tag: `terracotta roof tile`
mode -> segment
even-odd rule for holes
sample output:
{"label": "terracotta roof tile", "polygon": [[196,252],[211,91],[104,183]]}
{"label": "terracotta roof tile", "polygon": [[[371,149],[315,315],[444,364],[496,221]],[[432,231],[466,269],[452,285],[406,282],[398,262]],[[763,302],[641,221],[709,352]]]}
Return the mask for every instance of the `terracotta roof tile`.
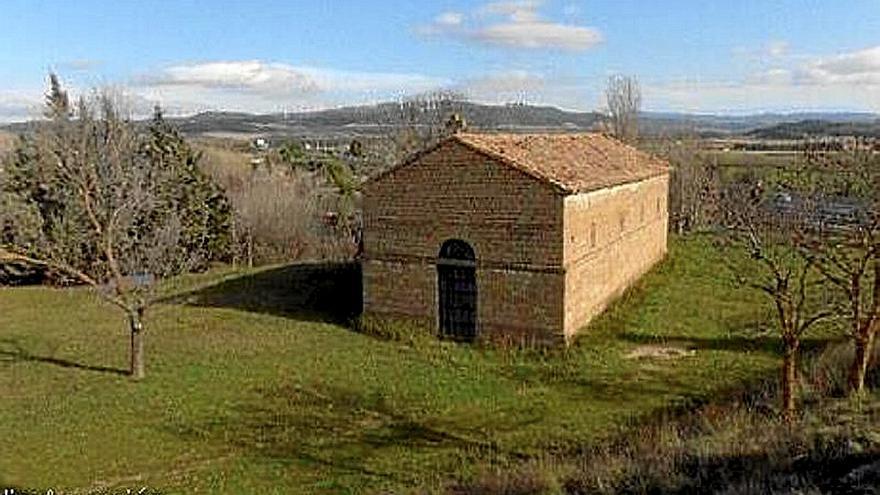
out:
{"label": "terracotta roof tile", "polygon": [[601,133],[577,134],[513,134],[491,133],[460,133],[453,136],[457,141],[493,157],[528,174],[551,183],[569,193],[579,193],[642,180],[667,173],[669,168],[665,161],[636,149]]}

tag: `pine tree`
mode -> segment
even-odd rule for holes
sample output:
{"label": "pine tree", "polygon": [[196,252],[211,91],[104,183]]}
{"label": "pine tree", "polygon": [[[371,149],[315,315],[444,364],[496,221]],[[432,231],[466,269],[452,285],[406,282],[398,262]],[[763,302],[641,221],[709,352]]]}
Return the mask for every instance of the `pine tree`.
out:
{"label": "pine tree", "polygon": [[165,203],[164,208],[176,210],[182,220],[181,241],[183,248],[198,255],[205,263],[215,260],[225,260],[231,255],[231,240],[232,208],[222,189],[197,166],[202,155],[194,151],[177,129],[165,120],[161,108],[156,106],[149,128],[149,138],[145,150],[154,169],[170,172],[175,179],[170,183],[160,197]]}

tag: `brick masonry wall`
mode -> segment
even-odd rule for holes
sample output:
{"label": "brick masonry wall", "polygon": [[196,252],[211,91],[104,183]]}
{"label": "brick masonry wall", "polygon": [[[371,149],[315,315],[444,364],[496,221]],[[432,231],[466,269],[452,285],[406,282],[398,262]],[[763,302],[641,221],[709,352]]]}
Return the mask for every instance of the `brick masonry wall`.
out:
{"label": "brick masonry wall", "polygon": [[477,257],[478,329],[482,339],[553,342],[570,338],[666,253],[667,196],[668,180],[666,176],[586,194],[564,196],[553,187],[487,157],[457,142],[448,143],[364,186],[364,258],[363,269],[364,311],[371,314],[413,317],[423,320],[436,330],[438,298],[436,260],[443,241],[460,238],[472,245]]}
{"label": "brick masonry wall", "polygon": [[560,266],[562,262],[562,247],[558,242],[562,229],[562,196],[551,186],[503,164],[498,163],[454,141],[447,141],[444,145],[409,165],[400,167],[381,178],[367,184],[364,189],[364,247],[367,255],[386,258],[390,256],[436,258],[442,243],[451,237],[467,241],[474,248],[478,261],[535,267]]}
{"label": "brick masonry wall", "polygon": [[574,335],[665,255],[667,247],[667,213],[668,175],[587,194],[570,196],[565,199],[564,224],[565,304],[564,331],[567,338]]}
{"label": "brick masonry wall", "polygon": [[442,243],[451,238],[461,239],[472,245],[477,257],[478,330],[483,337],[493,339],[514,335],[527,339],[550,340],[560,338],[563,320],[562,225],[562,195],[551,186],[455,142],[447,142],[437,149],[365,186],[364,191],[364,308],[367,313],[415,316],[437,322],[437,283],[436,260]]}

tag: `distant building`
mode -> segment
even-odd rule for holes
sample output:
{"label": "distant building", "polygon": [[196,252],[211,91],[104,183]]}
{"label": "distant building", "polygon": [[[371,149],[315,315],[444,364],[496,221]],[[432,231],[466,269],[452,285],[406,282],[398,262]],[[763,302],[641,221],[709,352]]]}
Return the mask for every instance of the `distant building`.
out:
{"label": "distant building", "polygon": [[269,142],[267,139],[263,138],[256,138],[253,142],[253,147],[258,150],[267,150],[269,147]]}
{"label": "distant building", "polygon": [[552,342],[568,340],[666,254],[668,170],[667,163],[601,134],[514,134],[460,133],[448,138],[402,164],[367,181],[363,189],[363,271],[364,311],[369,314],[416,318],[442,336],[462,340],[477,339]]}

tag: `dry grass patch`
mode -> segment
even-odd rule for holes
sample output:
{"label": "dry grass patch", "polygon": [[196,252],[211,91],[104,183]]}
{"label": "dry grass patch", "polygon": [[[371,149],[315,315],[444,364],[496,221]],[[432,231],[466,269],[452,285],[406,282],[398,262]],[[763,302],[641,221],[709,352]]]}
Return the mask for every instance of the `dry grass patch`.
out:
{"label": "dry grass patch", "polygon": [[16,136],[10,133],[4,131],[0,131],[0,157],[14,148],[16,140]]}

